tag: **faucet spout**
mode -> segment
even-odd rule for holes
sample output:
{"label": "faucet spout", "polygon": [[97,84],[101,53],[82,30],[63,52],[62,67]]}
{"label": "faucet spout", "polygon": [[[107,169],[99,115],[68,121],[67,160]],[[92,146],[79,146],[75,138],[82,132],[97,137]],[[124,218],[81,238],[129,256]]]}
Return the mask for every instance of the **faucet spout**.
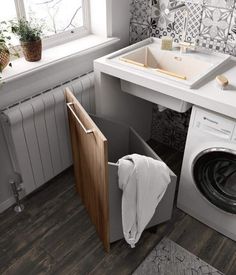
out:
{"label": "faucet spout", "polygon": [[180,10],[183,10],[184,16],[182,35],[182,38],[179,44],[180,46],[180,51],[184,53],[187,52],[187,49],[195,49],[195,45],[194,47],[191,43],[187,43],[186,40],[188,24],[189,12],[189,10],[185,3],[181,3],[173,6],[173,3],[177,1],[173,0],[170,0],[169,5],[170,6],[166,9],[165,10],[165,14],[168,15],[173,12]]}

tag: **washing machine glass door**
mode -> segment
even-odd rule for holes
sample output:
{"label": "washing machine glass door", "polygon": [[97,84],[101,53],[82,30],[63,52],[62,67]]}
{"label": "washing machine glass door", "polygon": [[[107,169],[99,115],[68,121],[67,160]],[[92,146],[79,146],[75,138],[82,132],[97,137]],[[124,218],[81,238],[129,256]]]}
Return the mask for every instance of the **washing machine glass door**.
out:
{"label": "washing machine glass door", "polygon": [[218,207],[230,213],[236,214],[236,152],[230,150],[219,148],[213,148],[204,151],[199,154],[194,160],[192,170],[195,183],[203,195],[212,203]]}

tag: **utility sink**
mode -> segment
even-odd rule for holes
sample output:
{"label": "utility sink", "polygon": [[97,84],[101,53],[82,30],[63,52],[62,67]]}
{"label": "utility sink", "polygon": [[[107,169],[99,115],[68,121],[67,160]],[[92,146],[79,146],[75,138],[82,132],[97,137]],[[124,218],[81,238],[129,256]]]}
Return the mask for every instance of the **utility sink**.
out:
{"label": "utility sink", "polygon": [[[107,62],[114,68],[120,71],[120,83],[122,91],[154,103],[158,104],[160,110],[164,110],[164,107],[180,112],[186,112],[193,105],[173,93],[175,88],[192,89],[197,88],[200,83],[211,79],[213,75],[219,74],[218,69],[226,64],[230,60],[230,56],[228,55],[198,49],[195,51],[185,53],[181,53],[177,44],[173,44],[174,48],[170,51],[161,49],[161,40],[157,38],[150,38],[137,43],[111,54],[107,58]],[[157,84],[150,89],[149,80],[155,81]],[[172,96],[165,93],[165,89],[171,90]],[[142,79],[139,85],[135,79],[140,79],[140,75]]]}
{"label": "utility sink", "polygon": [[180,50],[176,47],[171,51],[161,50],[161,39],[151,38],[140,44],[137,44],[127,48],[129,50],[117,56],[112,56],[112,60],[121,64],[126,65],[141,71],[152,74],[186,85],[190,88],[194,88],[199,82],[205,79],[223,65],[230,59],[229,55],[200,50],[186,53],[180,53]]}

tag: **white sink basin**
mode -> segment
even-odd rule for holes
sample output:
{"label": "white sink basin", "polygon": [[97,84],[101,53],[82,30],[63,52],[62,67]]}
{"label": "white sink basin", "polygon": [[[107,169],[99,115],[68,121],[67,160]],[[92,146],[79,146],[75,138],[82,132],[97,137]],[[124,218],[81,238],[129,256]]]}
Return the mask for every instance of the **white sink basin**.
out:
{"label": "white sink basin", "polygon": [[217,53],[202,51],[197,51],[183,54],[177,49],[170,51],[161,50],[161,43],[160,39],[152,38],[144,41],[144,47],[139,44],[128,47],[126,52],[111,58],[114,61],[124,65],[124,64],[131,67],[144,72],[154,74],[164,78],[170,79],[172,81],[176,81],[192,88],[206,78],[229,60],[230,56],[228,55]]}

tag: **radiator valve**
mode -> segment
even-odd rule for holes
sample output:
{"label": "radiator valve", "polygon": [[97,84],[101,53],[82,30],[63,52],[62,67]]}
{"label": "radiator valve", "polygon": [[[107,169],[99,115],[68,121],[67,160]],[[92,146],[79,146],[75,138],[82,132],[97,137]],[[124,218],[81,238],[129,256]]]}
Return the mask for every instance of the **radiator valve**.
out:
{"label": "radiator valve", "polygon": [[24,210],[24,206],[21,202],[20,197],[20,192],[23,191],[23,187],[22,184],[17,184],[15,180],[11,179],[10,178],[9,183],[11,186],[13,193],[14,196],[16,201],[16,206],[14,207],[14,211],[18,213],[22,212]]}

